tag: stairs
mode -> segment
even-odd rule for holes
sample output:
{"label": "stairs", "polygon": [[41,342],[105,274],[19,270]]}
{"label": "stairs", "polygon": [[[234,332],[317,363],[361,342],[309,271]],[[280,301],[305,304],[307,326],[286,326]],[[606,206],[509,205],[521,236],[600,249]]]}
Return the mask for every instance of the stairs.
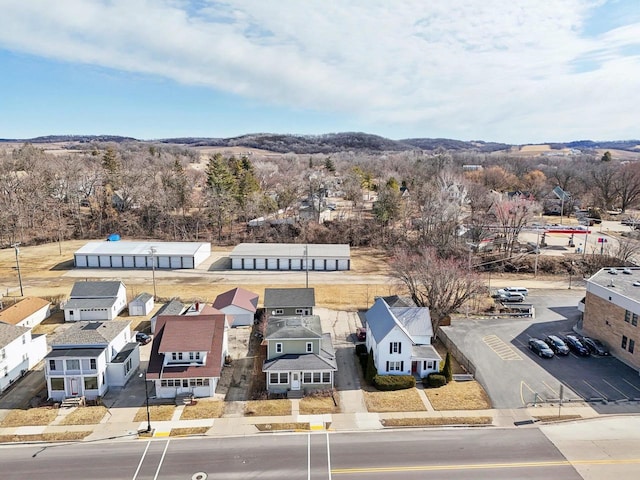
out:
{"label": "stairs", "polygon": [[84,397],[69,397],[64,399],[60,406],[62,408],[69,408],[78,407],[84,405]]}
{"label": "stairs", "polygon": [[302,390],[288,390],[287,393],[287,398],[290,399],[302,399],[304,396],[304,391]]}
{"label": "stairs", "polygon": [[192,403],[193,399],[193,394],[191,393],[182,393],[184,394],[180,394],[176,395],[175,402],[176,406],[184,405],[188,405]]}

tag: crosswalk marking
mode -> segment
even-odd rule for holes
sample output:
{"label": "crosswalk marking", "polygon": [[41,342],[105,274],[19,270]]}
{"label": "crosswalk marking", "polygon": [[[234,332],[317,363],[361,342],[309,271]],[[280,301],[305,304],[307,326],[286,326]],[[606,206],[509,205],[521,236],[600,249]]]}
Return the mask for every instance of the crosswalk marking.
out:
{"label": "crosswalk marking", "polygon": [[509,361],[518,360],[522,360],[522,357],[510,346],[505,343],[505,342],[495,335],[488,335],[482,338],[484,343],[496,353],[502,360]]}

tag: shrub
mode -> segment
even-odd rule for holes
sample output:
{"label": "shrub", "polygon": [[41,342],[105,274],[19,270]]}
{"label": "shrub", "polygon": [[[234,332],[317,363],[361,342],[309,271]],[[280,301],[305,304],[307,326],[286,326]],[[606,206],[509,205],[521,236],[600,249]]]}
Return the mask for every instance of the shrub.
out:
{"label": "shrub", "polygon": [[445,378],[447,383],[451,381],[452,381],[453,377],[452,371],[451,356],[449,352],[447,352],[444,365],[442,369],[441,373]]}
{"label": "shrub", "polygon": [[378,390],[385,391],[390,391],[407,389],[415,387],[416,383],[415,378],[411,375],[376,375],[373,379],[373,384]]}
{"label": "shrub", "polygon": [[355,347],[355,354],[358,356],[362,356],[367,355],[367,352],[366,345],[362,343],[361,344],[357,344]]}
{"label": "shrub", "polygon": [[374,379],[377,374],[377,370],[375,366],[374,361],[373,351],[370,350],[367,356],[367,362],[365,372],[365,379],[369,385],[374,385]]}
{"label": "shrub", "polygon": [[427,377],[423,379],[423,385],[426,387],[435,388],[443,386],[447,384],[447,381],[445,376],[441,374],[437,373],[430,373]]}

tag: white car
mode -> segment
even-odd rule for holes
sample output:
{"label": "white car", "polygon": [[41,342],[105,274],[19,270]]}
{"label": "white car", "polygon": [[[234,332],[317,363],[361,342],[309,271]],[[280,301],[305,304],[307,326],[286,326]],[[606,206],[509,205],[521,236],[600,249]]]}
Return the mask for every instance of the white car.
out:
{"label": "white car", "polygon": [[527,296],[528,294],[528,289],[524,287],[506,287],[497,291],[498,295],[505,295],[507,296],[513,294],[519,294],[523,296]]}

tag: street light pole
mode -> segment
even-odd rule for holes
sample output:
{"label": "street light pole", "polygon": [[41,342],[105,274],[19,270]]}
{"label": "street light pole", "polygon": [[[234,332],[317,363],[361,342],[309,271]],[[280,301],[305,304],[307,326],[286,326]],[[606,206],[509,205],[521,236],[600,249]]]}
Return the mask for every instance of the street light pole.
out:
{"label": "street light pole", "polygon": [[150,415],[149,403],[149,399],[147,383],[147,370],[145,370],[144,373],[145,393],[146,401],[147,423],[147,433],[152,431],[151,430]]}
{"label": "street light pole", "polygon": [[23,287],[22,283],[20,266],[19,259],[19,249],[20,242],[15,243],[10,246],[14,247],[15,251],[16,261],[16,265],[19,283],[20,291],[20,297],[24,296],[23,291]]}
{"label": "street light pole", "polygon": [[153,291],[154,301],[158,300],[157,299],[156,290],[155,269],[155,259],[156,247],[151,246],[153,247],[150,247],[150,251],[152,260],[152,271]]}
{"label": "street light pole", "polygon": [[306,288],[309,288],[309,275],[308,256],[308,245],[305,245],[304,253],[305,255],[305,262],[306,284]]}

